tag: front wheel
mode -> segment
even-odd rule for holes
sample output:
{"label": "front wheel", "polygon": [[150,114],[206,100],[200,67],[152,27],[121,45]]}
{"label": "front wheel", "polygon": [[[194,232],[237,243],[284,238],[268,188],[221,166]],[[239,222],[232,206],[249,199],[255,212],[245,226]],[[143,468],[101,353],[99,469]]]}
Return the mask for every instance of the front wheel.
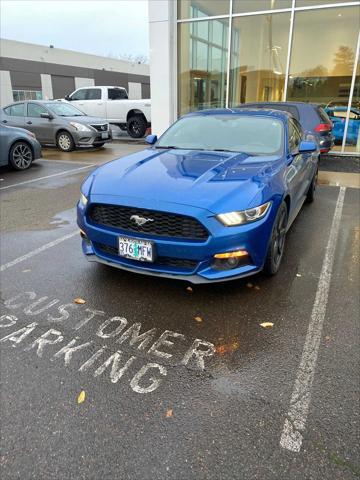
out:
{"label": "front wheel", "polygon": [[75,147],[74,141],[72,137],[68,132],[62,131],[57,136],[57,146],[61,151],[68,152],[72,151]]}
{"label": "front wheel", "polygon": [[318,178],[318,169],[317,169],[310,184],[306,197],[306,201],[309,203],[311,203],[313,202],[315,198],[315,194]]}
{"label": "front wheel", "polygon": [[288,214],[286,202],[282,202],[278,210],[274,223],[271,238],[270,244],[268,249],[267,256],[265,261],[264,268],[265,273],[272,276],[276,274],[279,270],[284,250],[287,224],[288,220]]}
{"label": "front wheel", "polygon": [[145,118],[143,116],[139,115],[135,115],[131,117],[130,117],[127,123],[127,128],[129,135],[133,138],[141,138],[145,135],[147,127],[147,123]]}
{"label": "front wheel", "polygon": [[14,144],[11,148],[9,154],[9,162],[12,167],[16,170],[25,170],[30,167],[34,157],[33,152],[31,148],[27,142],[19,141]]}

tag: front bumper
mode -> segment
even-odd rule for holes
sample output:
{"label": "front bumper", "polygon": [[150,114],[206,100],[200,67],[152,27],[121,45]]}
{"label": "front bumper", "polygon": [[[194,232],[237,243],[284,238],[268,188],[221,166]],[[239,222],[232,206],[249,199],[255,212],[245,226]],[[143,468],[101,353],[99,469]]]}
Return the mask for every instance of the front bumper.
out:
{"label": "front bumper", "polygon": [[[102,132],[96,131],[83,132],[77,131],[72,133],[74,141],[76,146],[91,146],[99,144],[107,143],[112,141],[112,133],[110,129],[107,131]],[[105,138],[103,138],[103,134],[108,136]]]}
{"label": "front bumper", "polygon": [[[86,236],[82,241],[83,252],[88,260],[98,262],[122,269],[144,274],[184,280],[194,283],[204,283],[231,280],[248,276],[256,273],[262,270],[265,260],[277,206],[274,202],[264,218],[256,222],[237,227],[224,227],[211,212],[193,207],[186,207],[187,213],[182,206],[181,212],[175,210],[173,205],[169,212],[185,214],[196,218],[207,228],[210,234],[206,241],[196,241],[153,236],[141,234],[137,232],[125,231],[90,223],[86,216],[86,208],[78,204],[77,216],[78,226]],[[157,259],[153,263],[143,262],[120,257],[117,252],[119,235],[154,241]],[[237,250],[246,250],[249,254],[247,261],[232,269],[220,269],[214,262],[214,255],[218,253],[231,252]],[[176,261],[165,264],[159,260],[169,258]],[[91,200],[95,203],[104,200],[96,198]]]}

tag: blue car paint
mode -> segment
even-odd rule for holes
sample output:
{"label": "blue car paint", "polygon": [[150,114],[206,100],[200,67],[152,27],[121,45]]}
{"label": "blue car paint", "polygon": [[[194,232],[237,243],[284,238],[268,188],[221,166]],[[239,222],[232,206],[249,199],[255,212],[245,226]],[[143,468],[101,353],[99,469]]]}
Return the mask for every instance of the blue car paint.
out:
{"label": "blue car paint", "polygon": [[[343,112],[344,116],[345,116],[347,111],[347,107],[341,106],[337,106],[335,107],[329,107],[325,109],[326,112],[331,120],[333,124],[333,133],[335,140],[335,144],[341,144],[343,140],[344,133],[345,127],[345,117],[340,117],[334,115],[334,112]],[[360,110],[355,108],[351,108],[351,112],[357,116],[357,118],[349,119],[346,142],[346,144],[351,145],[356,145],[358,140],[360,127]]]}
{"label": "blue car paint", "polygon": [[[196,283],[233,279],[253,274],[261,270],[264,264],[275,218],[280,205],[285,198],[289,208],[289,227],[300,209],[317,168],[319,151],[294,155],[289,152],[287,126],[289,114],[278,111],[253,111],[217,109],[189,114],[194,115],[232,114],[236,115],[271,116],[283,122],[285,134],[283,154],[277,157],[252,156],[242,153],[206,151],[157,149],[153,147],[105,164],[91,173],[82,185],[82,193],[89,199],[86,207],[79,201],[77,211],[78,225],[88,238],[83,238],[83,251],[89,261],[96,261],[139,273],[183,279]],[[154,236],[95,224],[89,221],[86,214],[92,203],[101,203],[149,209],[194,217],[204,225],[210,234],[206,241]],[[119,235],[154,241],[157,255],[199,261],[193,270],[159,265],[131,260],[98,250],[95,245],[100,243],[117,249]],[[264,218],[252,223],[234,227],[226,227],[215,218],[216,214],[255,207],[269,201],[271,205]],[[248,250],[252,263],[229,270],[219,270],[213,267],[213,256],[217,253],[239,250]]]}

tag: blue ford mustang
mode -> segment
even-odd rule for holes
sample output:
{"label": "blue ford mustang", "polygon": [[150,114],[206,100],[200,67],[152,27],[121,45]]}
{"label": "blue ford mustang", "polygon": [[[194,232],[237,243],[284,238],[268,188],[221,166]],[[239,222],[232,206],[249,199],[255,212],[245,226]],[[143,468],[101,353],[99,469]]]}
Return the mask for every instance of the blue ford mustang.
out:
{"label": "blue ford mustang", "polygon": [[300,124],[286,112],[270,110],[217,109],[188,114],[173,124],[158,140],[154,134],[148,137],[149,148],[145,150],[105,164],[91,173],[83,183],[77,212],[78,224],[81,231],[83,252],[90,261],[95,261],[134,272],[181,279],[196,283],[229,280],[253,274],[263,269],[271,276],[278,271],[283,254],[286,233],[305,200],[313,201],[316,186],[319,152],[315,143],[304,139]]}

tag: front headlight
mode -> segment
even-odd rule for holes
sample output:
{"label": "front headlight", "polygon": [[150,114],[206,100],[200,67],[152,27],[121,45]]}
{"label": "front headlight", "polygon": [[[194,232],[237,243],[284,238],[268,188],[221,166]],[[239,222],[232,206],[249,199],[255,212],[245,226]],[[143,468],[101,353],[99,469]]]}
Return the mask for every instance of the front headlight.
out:
{"label": "front headlight", "polygon": [[91,131],[91,129],[85,125],[75,122],[70,122],[70,125],[76,129],[78,131],[86,132]]}
{"label": "front headlight", "polygon": [[257,207],[241,211],[236,211],[217,215],[216,217],[223,225],[228,226],[236,226],[256,221],[264,217],[270,207],[271,201]]}
{"label": "front headlight", "polygon": [[87,205],[88,201],[87,197],[82,193],[81,192],[80,199],[80,203],[85,207]]}

